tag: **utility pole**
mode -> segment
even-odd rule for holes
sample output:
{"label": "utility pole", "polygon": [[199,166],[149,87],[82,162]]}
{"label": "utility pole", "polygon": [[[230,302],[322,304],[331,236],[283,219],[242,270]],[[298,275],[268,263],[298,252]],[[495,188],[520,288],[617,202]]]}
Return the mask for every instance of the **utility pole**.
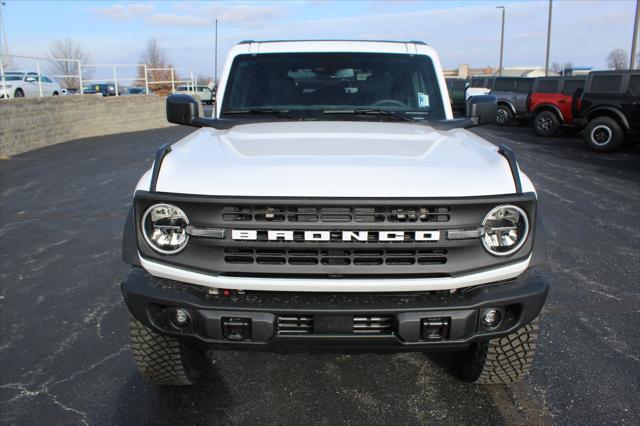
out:
{"label": "utility pole", "polygon": [[551,34],[552,18],[552,14],[553,0],[549,0],[548,22],[547,41],[546,49],[545,72],[545,77],[548,76],[549,67],[550,47]]}
{"label": "utility pole", "polygon": [[503,63],[503,52],[504,40],[505,18],[505,7],[503,6],[498,6],[495,8],[500,9],[502,9],[502,15],[501,34],[500,49],[499,70],[498,75],[502,77]]}
{"label": "utility pole", "polygon": [[636,7],[635,22],[634,26],[632,43],[630,60],[629,65],[629,69],[633,70],[635,66],[638,35],[638,31],[640,16],[640,0],[637,0]]}
{"label": "utility pole", "polygon": [[215,23],[215,49],[214,70],[214,85],[217,89],[218,70],[217,72],[218,51],[218,21],[216,18]]}

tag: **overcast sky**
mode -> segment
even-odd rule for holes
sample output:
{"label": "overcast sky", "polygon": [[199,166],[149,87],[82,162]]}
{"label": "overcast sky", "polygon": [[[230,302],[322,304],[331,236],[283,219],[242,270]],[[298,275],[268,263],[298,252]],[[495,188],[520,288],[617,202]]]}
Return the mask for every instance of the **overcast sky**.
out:
{"label": "overcast sky", "polygon": [[[52,39],[68,37],[74,38],[89,51],[95,63],[137,63],[146,40],[154,36],[165,49],[175,66],[193,69],[197,73],[213,74],[214,51],[213,34],[213,19],[219,19],[219,61],[223,62],[227,49],[239,41],[247,39],[304,39],[324,38],[421,40],[436,48],[445,68],[455,68],[460,62],[475,66],[496,65],[499,58],[500,12],[495,6],[506,5],[506,20],[504,66],[544,66],[548,1],[536,1],[354,1],[315,0],[311,1],[163,2],[31,1],[4,0],[3,17],[10,53],[34,56],[45,56]],[[592,66],[597,69],[606,67],[605,57],[614,47],[630,51],[636,0],[555,0],[554,4],[552,36],[551,61],[564,62],[570,61],[577,66]]]}

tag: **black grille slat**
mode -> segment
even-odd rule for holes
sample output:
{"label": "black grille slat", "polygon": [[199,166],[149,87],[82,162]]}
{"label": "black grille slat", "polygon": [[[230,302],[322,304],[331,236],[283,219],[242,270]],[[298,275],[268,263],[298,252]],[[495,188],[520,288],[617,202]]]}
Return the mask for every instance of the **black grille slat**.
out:
{"label": "black grille slat", "polygon": [[295,315],[284,315],[278,317],[277,324],[277,335],[289,335],[312,334],[314,321],[313,316]]}
{"label": "black grille slat", "polygon": [[384,265],[393,266],[430,265],[441,265],[447,263],[447,249],[435,249],[429,250],[425,249],[415,250],[389,249],[355,249],[351,250],[337,249],[272,249],[266,248],[248,249],[224,248],[224,262],[230,264],[241,264],[282,265],[286,264],[294,266],[322,265],[329,266],[343,266],[347,267],[360,266],[364,267]]}
{"label": "black grille slat", "polygon": [[353,334],[391,334],[393,331],[393,324],[391,316],[385,315],[358,315],[353,317]]}
{"label": "black grille slat", "polygon": [[323,222],[330,223],[401,223],[436,222],[448,222],[450,218],[449,213],[451,208],[447,206],[426,207],[414,206],[389,207],[377,206],[369,207],[329,206],[325,207],[303,206],[246,206],[222,206],[222,220],[228,222],[284,222],[307,223]]}

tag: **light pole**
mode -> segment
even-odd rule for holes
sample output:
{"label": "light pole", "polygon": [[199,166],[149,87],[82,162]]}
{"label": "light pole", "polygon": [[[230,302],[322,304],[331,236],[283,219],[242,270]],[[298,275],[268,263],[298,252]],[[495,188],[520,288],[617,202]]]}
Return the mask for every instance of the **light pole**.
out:
{"label": "light pole", "polygon": [[545,77],[548,76],[549,65],[550,47],[551,32],[552,20],[552,7],[553,3],[551,2],[554,0],[549,0],[548,23],[547,42],[546,49],[545,72]]}
{"label": "light pole", "polygon": [[503,10],[502,11],[502,15],[501,34],[500,49],[499,70],[499,76],[502,76],[503,62],[503,55],[504,39],[505,17],[505,7],[503,6],[498,6],[495,8]]}
{"label": "light pole", "polygon": [[635,21],[633,33],[631,52],[630,60],[629,65],[629,69],[634,69],[635,65],[636,58],[636,54],[638,35],[638,31],[640,16],[640,0],[637,0],[636,7]]}

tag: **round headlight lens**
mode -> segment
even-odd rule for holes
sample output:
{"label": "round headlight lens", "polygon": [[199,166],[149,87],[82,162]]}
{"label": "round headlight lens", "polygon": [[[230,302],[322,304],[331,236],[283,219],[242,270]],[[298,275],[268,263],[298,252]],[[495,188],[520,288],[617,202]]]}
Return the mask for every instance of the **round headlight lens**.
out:
{"label": "round headlight lens", "polygon": [[142,227],[143,235],[147,243],[156,251],[162,254],[176,254],[185,248],[189,238],[186,228],[189,223],[188,219],[184,212],[178,207],[168,204],[157,204],[148,208],[142,218]]}
{"label": "round headlight lens", "polygon": [[482,242],[486,250],[493,255],[498,256],[505,256],[513,254],[522,247],[526,240],[529,232],[529,221],[526,212],[522,209],[516,206],[510,205],[503,205],[495,208],[489,212],[483,221],[483,226],[484,234],[482,238]]}

